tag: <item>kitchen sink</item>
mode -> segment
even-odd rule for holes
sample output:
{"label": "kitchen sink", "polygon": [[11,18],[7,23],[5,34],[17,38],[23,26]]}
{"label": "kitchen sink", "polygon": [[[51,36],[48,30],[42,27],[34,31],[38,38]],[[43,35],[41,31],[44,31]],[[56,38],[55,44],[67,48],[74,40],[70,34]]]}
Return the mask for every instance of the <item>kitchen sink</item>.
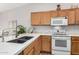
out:
{"label": "kitchen sink", "polygon": [[15,43],[23,43],[31,39],[32,38],[34,37],[32,36],[23,36],[23,37],[16,39],[14,39],[6,42]]}

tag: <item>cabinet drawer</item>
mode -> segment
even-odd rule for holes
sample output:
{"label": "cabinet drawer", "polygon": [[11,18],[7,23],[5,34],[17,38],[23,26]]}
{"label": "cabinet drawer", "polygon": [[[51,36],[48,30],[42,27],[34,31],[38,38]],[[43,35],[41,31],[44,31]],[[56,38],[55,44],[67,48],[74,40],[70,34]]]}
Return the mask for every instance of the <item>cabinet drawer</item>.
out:
{"label": "cabinet drawer", "polygon": [[51,39],[51,36],[41,36],[41,38],[47,39]]}
{"label": "cabinet drawer", "polygon": [[72,41],[79,41],[79,37],[72,37]]}

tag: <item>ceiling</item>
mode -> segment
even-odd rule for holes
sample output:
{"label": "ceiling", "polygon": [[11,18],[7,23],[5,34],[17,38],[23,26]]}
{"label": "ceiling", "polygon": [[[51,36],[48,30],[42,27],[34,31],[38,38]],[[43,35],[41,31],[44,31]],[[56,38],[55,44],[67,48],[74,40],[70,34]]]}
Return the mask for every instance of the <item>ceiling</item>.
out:
{"label": "ceiling", "polygon": [[17,7],[20,7],[24,5],[27,5],[29,3],[0,3],[0,12],[3,12],[8,10],[13,9]]}

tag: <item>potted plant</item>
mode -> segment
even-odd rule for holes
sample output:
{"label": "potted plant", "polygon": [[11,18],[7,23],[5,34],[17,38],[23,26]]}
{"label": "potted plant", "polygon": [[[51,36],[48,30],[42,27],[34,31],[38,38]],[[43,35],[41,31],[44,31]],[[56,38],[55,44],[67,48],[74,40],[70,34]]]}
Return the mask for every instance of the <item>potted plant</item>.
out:
{"label": "potted plant", "polygon": [[18,25],[17,28],[17,36],[20,34],[26,33],[26,28],[23,26],[22,25]]}

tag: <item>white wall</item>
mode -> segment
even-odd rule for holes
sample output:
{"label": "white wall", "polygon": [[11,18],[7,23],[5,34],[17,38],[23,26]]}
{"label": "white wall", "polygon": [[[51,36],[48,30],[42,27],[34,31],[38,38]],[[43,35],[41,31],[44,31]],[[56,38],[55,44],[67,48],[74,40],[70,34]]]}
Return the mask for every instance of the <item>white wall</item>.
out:
{"label": "white wall", "polygon": [[3,28],[7,28],[9,25],[9,21],[14,20],[18,20],[18,24],[21,24],[25,26],[26,27],[30,26],[30,19],[29,21],[30,17],[30,11],[29,13],[30,9],[29,11],[28,8],[24,6],[25,7],[18,8],[11,10],[5,12],[0,14],[0,26]]}
{"label": "white wall", "polygon": [[[2,28],[6,28],[10,25],[8,25],[8,21],[13,20],[18,20],[18,24],[20,24],[28,28],[29,27],[31,26],[31,12],[45,11],[51,10],[55,10],[56,9],[56,5],[58,4],[54,3],[33,3],[31,4],[30,4],[17,8],[7,11],[4,12],[0,14],[0,25]],[[34,28],[36,28],[36,31],[38,31],[44,32],[46,30],[48,32],[50,28],[50,30],[52,29],[48,26],[38,26]],[[68,8],[72,8],[71,7],[72,4],[61,4],[62,9]],[[75,3],[74,5],[76,5]],[[39,28],[39,29],[38,30],[38,28]],[[44,31],[42,31],[42,30],[43,30]]]}

